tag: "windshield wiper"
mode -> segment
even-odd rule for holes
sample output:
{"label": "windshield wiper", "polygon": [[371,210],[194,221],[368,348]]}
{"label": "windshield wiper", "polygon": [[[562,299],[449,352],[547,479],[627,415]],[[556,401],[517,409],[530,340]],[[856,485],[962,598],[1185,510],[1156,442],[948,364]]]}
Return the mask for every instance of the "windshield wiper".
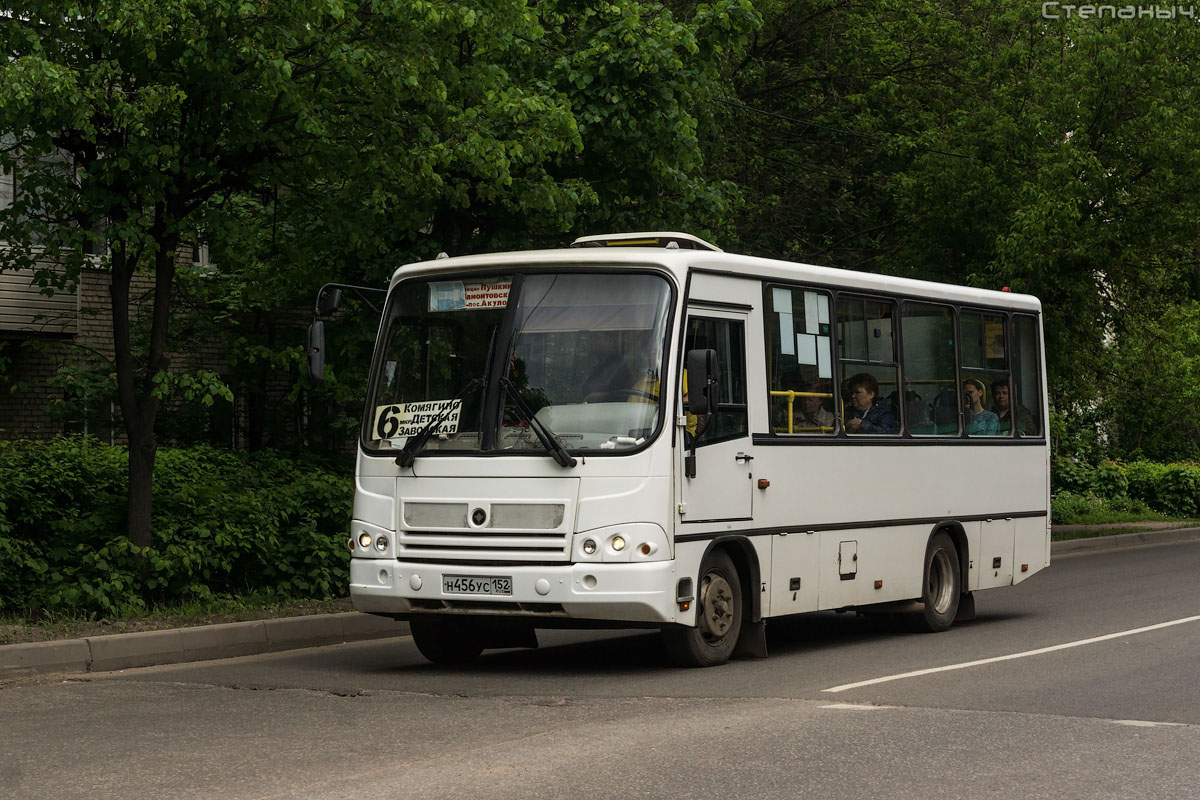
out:
{"label": "windshield wiper", "polygon": [[396,465],[406,468],[411,467],[417,455],[440,425],[450,414],[456,408],[453,401],[460,400],[468,394],[483,385],[483,379],[475,378],[470,381],[464,387],[439,414],[429,421],[416,435],[409,438],[395,460]]}
{"label": "windshield wiper", "polygon": [[559,465],[563,467],[575,467],[577,463],[554,433],[543,423],[537,419],[535,414],[521,396],[515,384],[508,377],[502,377],[499,381],[521,413],[525,416],[538,439]]}

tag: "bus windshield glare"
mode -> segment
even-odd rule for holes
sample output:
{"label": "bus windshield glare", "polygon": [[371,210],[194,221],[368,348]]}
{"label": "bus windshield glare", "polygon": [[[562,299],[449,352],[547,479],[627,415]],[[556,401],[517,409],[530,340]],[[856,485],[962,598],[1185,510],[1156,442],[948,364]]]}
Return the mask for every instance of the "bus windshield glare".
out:
{"label": "bus windshield glare", "polygon": [[655,436],[663,420],[660,383],[667,340],[671,292],[666,279],[655,274],[539,273],[495,275],[458,280],[413,280],[397,286],[390,301],[381,355],[364,426],[364,444],[371,450],[397,450],[437,421],[420,451],[492,452],[507,451],[546,455],[547,446],[536,433],[537,422],[571,453],[624,451],[639,447]]}

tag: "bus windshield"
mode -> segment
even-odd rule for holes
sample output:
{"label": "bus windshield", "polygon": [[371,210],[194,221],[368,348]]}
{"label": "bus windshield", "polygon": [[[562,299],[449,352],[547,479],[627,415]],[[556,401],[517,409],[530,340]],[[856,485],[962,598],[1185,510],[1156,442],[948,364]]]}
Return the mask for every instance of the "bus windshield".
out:
{"label": "bus windshield", "polygon": [[655,436],[663,420],[660,381],[668,336],[670,288],[663,276],[642,273],[508,274],[460,280],[411,281],[398,286],[390,303],[382,354],[364,427],[364,443],[372,449],[399,449],[428,426],[435,425],[421,451],[506,451],[547,454],[547,448],[535,428],[551,433],[569,452],[605,452],[635,449]]}

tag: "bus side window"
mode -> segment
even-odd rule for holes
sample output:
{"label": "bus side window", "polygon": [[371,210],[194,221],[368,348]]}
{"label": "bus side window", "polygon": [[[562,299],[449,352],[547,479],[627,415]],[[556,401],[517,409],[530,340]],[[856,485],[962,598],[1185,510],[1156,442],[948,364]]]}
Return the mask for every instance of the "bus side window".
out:
{"label": "bus side window", "polygon": [[829,293],[806,289],[769,286],[766,290],[766,328],[768,383],[768,403],[771,429],[774,434],[833,434],[835,430],[835,397],[833,392],[830,311]]}
{"label": "bus side window", "polygon": [[840,403],[844,429],[849,433],[862,433],[898,435],[905,411],[899,394],[895,330],[895,306],[890,300],[840,294],[837,304],[839,351],[842,379]]}
{"label": "bus side window", "polygon": [[1010,400],[1006,317],[1000,314],[963,310],[959,316],[959,339],[961,352],[963,407],[963,420],[965,431],[969,436],[1011,436],[1011,420],[1005,425],[1000,424],[1009,412],[1003,404]]}
{"label": "bus side window", "polygon": [[954,318],[950,306],[906,301],[902,308],[903,358],[907,430],[915,436],[934,435],[957,436],[959,431],[959,413],[954,341]]}
{"label": "bus side window", "polygon": [[684,352],[697,349],[714,349],[718,354],[718,407],[710,414],[697,420],[695,440],[697,446],[738,438],[748,434],[748,409],[746,396],[745,327],[740,321],[692,316],[688,320]]}
{"label": "bus side window", "polygon": [[1020,436],[1039,437],[1043,435],[1042,422],[1041,396],[1039,387],[1041,370],[1038,358],[1038,328],[1036,318],[1026,315],[1014,315],[1013,320],[1014,341],[1013,346],[1013,413],[1017,428],[1016,434]]}

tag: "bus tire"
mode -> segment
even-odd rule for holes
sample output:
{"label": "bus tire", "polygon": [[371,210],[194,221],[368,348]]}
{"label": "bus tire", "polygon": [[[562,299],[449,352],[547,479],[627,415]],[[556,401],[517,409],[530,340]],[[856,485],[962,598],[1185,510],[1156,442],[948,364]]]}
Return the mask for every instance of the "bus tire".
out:
{"label": "bus tire", "polygon": [[455,617],[421,616],[410,619],[410,631],[417,648],[426,659],[436,664],[460,664],[469,662],[478,657],[484,648],[482,632],[477,620]]}
{"label": "bus tire", "polygon": [[663,637],[670,659],[679,666],[692,667],[716,666],[729,660],[736,646],[742,628],[743,606],[742,589],[736,567],[728,554],[721,550],[712,550],[702,562],[696,596],[696,627],[676,626],[663,629]]}
{"label": "bus tire", "polygon": [[962,589],[960,564],[956,547],[947,533],[939,531],[930,538],[925,554],[921,600],[922,610],[913,620],[916,630],[923,632],[942,632],[951,628],[958,611]]}

